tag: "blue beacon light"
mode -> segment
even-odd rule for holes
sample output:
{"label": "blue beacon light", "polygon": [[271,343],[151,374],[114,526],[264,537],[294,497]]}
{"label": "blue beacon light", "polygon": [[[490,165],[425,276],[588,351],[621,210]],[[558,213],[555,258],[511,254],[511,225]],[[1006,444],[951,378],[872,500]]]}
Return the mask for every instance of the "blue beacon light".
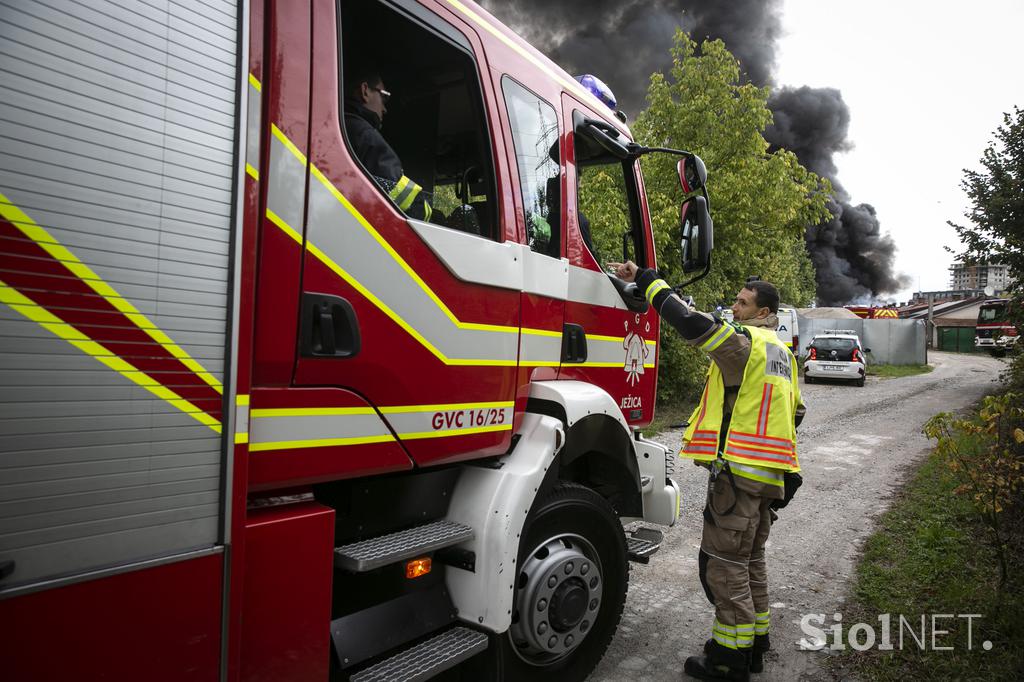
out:
{"label": "blue beacon light", "polygon": [[588,91],[613,111],[616,111],[617,100],[613,92],[605,83],[595,76],[588,74],[576,76],[576,80]]}

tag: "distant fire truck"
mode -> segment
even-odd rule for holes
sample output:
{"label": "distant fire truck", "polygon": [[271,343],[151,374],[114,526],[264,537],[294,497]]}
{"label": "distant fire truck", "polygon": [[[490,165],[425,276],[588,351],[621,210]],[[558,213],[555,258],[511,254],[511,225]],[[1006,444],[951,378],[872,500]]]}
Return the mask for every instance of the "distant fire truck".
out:
{"label": "distant fire truck", "polygon": [[988,299],[981,305],[978,315],[976,326],[975,345],[977,349],[989,351],[993,355],[999,356],[1016,347],[1018,340],[1018,330],[1010,321],[1010,299]]}
{"label": "distant fire truck", "polygon": [[844,307],[863,319],[898,319],[899,315],[895,308],[886,306],[871,306],[849,305]]}

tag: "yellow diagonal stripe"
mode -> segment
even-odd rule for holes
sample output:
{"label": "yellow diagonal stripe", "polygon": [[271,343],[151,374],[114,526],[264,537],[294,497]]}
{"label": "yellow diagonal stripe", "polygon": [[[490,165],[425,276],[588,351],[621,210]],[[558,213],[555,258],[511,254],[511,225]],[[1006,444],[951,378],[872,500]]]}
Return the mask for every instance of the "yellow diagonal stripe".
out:
{"label": "yellow diagonal stripe", "polygon": [[[519,328],[509,326],[468,323],[459,320],[415,271],[376,230],[335,186],[323,174],[315,165],[310,164],[310,172],[336,199],[407,274],[431,299],[452,323],[460,329],[475,330],[519,334]],[[286,146],[295,147],[289,142]]]}
{"label": "yellow diagonal stripe", "polygon": [[281,218],[268,207],[266,210],[266,214],[269,220],[277,226],[291,238],[299,244],[301,245],[303,241],[302,235]]}
{"label": "yellow diagonal stripe", "polygon": [[184,365],[220,394],[223,390],[220,382],[136,308],[65,247],[58,242],[50,233],[36,223],[15,205],[4,195],[0,192],[0,214],[26,235],[112,305],[134,324],[170,353]]}
{"label": "yellow diagonal stripe", "polygon": [[304,165],[307,163],[307,158],[297,147],[276,125],[272,124],[271,127],[272,133],[286,148],[290,152]]}
{"label": "yellow diagonal stripe", "polygon": [[127,378],[218,433],[222,432],[219,421],[118,356],[71,325],[67,323],[4,282],[0,280],[0,303],[5,303],[16,311],[123,376]]}

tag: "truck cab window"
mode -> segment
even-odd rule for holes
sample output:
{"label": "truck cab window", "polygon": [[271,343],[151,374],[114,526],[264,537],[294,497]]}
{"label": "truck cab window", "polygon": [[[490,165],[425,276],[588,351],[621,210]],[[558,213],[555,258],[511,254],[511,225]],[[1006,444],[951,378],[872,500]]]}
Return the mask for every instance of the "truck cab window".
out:
{"label": "truck cab window", "polygon": [[[342,3],[342,28],[343,82],[341,86],[344,129],[350,149],[384,196],[408,217],[494,239],[497,234],[494,187],[490,145],[476,65],[470,43],[452,27],[429,16],[409,16],[380,3]],[[402,46],[400,50],[380,49],[384,45]]]}
{"label": "truck cab window", "polygon": [[559,133],[558,119],[554,107],[507,76],[501,80],[512,130],[520,182],[528,244],[533,251],[556,258],[560,257],[561,211]]}
{"label": "truck cab window", "polygon": [[579,134],[573,135],[576,164],[578,221],[583,242],[599,270],[609,261],[632,260],[642,265],[643,249],[638,249],[636,242],[639,226],[639,207],[636,200],[637,190],[632,162],[623,162],[610,156],[594,142]]}

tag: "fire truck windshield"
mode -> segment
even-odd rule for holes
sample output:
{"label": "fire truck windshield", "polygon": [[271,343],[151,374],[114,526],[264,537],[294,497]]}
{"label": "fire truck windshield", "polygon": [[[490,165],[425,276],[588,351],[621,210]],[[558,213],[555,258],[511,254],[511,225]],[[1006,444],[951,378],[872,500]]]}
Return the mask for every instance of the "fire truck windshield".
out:
{"label": "fire truck windshield", "polygon": [[978,322],[991,322],[999,320],[1004,316],[1005,308],[1005,304],[995,304],[997,305],[982,306],[979,312]]}

